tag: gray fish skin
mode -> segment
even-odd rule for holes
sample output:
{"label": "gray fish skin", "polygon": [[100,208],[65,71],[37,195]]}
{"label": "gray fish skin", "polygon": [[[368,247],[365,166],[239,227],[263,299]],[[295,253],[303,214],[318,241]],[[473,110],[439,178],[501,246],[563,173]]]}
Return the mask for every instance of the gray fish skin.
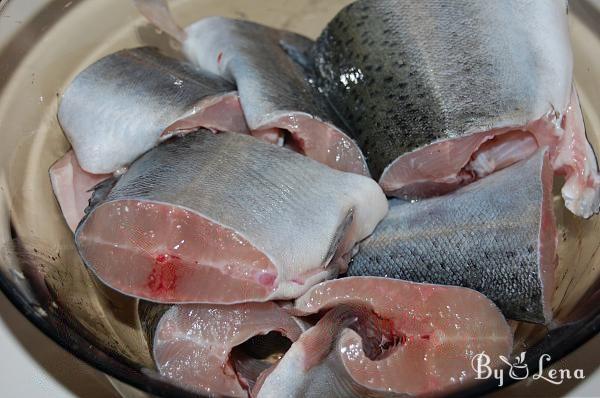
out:
{"label": "gray fish skin", "polygon": [[551,196],[552,176],[544,148],[529,159],[502,170],[446,196],[410,203],[391,200],[389,213],[371,236],[361,243],[359,251],[349,266],[348,276],[381,276],[414,281],[467,287],[479,291],[495,302],[507,318],[547,324],[551,319],[550,300],[553,292],[556,242],[556,228],[552,210]]}
{"label": "gray fish skin", "polygon": [[[97,174],[112,172],[127,165],[140,155],[157,144],[164,132],[188,131],[196,127],[217,128],[222,127],[232,131],[248,132],[240,107],[234,85],[218,76],[199,71],[191,64],[161,55],[156,48],[142,47],[119,51],[97,61],[78,74],[65,91],[59,104],[58,119],[75,152],[81,167],[86,171]],[[206,119],[195,125],[194,118],[199,118],[206,107],[217,104],[221,100],[231,105],[230,112],[217,121]]]}
{"label": "gray fish skin", "polygon": [[[313,43],[310,39],[294,33],[275,29],[252,22],[211,16],[186,27],[187,38],[183,43],[183,50],[189,60],[204,69],[228,79],[237,85],[244,114],[250,128],[254,130],[277,128],[289,131],[304,154],[337,169],[368,175],[368,170],[360,149],[341,129],[342,123],[326,100],[310,82],[312,67],[308,54]],[[329,154],[324,153],[328,149],[332,149]]]}
{"label": "gray fish skin", "polygon": [[189,59],[203,68],[236,83],[243,96],[243,101],[246,117],[250,126],[256,128],[262,125],[265,119],[276,113],[297,111],[314,115],[324,120],[330,120],[336,116],[328,112],[327,106],[308,83],[305,70],[290,58],[281,43],[286,43],[294,47],[311,47],[313,43],[310,39],[294,33],[275,29],[252,22],[218,17],[211,17],[194,23],[187,28],[188,41],[184,43],[184,52]]}
{"label": "gray fish skin", "polygon": [[[125,293],[158,302],[193,302],[228,303],[297,297],[314,284],[345,271],[349,255],[356,243],[368,236],[387,212],[387,199],[376,182],[364,176],[337,171],[290,150],[265,143],[251,136],[227,132],[216,134],[202,130],[165,142],[137,159],[118,180],[104,201],[94,207],[80,224],[75,234],[75,239],[82,257],[104,282]],[[210,278],[196,265],[189,265],[190,273],[178,279],[172,290],[155,292],[142,282],[150,268],[146,263],[136,269],[122,269],[111,256],[113,245],[130,247],[129,239],[134,241],[134,251],[141,247],[148,256],[165,255],[173,243],[188,262],[212,249],[217,259],[216,267],[227,283],[242,271],[252,273],[245,281],[265,292],[245,301],[246,292],[230,288],[220,279],[219,289],[190,286],[186,280],[195,277],[203,283]],[[195,219],[196,215],[231,231],[265,255],[273,265],[273,282],[264,283],[253,276],[264,270],[244,259],[243,266],[225,264],[228,250],[205,246],[201,237],[197,245],[194,234],[212,234],[214,229],[184,234],[176,228],[177,224],[191,225],[185,220]],[[176,215],[155,221],[147,215],[157,211],[163,216],[174,207],[184,212],[186,216]],[[145,215],[143,231],[136,232],[137,222],[127,222],[137,214]],[[160,231],[162,238],[156,238],[147,231]],[[104,270],[110,268],[117,270],[118,276]],[[132,209],[141,207],[143,213],[135,213]],[[119,204],[128,201],[129,207]],[[174,243],[164,242],[171,237]]]}
{"label": "gray fish skin", "polygon": [[566,108],[571,88],[572,63],[565,18],[558,18],[567,11],[565,1],[531,0],[484,1],[461,0],[362,0],[349,5],[332,20],[317,41],[315,54],[320,76],[319,84],[349,125],[351,136],[357,140],[366,157],[373,176],[378,179],[386,167],[400,155],[436,141],[458,137],[495,127],[522,126],[554,109],[562,113]]}

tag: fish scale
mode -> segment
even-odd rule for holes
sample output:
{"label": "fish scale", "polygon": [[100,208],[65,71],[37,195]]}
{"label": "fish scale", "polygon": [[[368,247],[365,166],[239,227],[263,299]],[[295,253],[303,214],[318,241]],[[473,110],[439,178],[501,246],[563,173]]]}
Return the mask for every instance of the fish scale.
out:
{"label": "fish scale", "polygon": [[496,303],[508,318],[537,322],[547,322],[551,320],[550,300],[553,288],[556,238],[556,229],[549,200],[551,186],[545,148],[529,159],[498,172],[446,196],[410,203],[392,200],[389,213],[371,236],[361,243],[359,252],[353,259],[348,271],[348,276],[382,276],[413,281],[468,287],[480,291]]}
{"label": "fish scale", "polygon": [[231,303],[296,297],[315,283],[345,270],[348,256],[357,242],[369,235],[387,211],[387,202],[379,186],[373,180],[363,176],[334,170],[288,149],[265,143],[251,136],[234,133],[214,134],[206,130],[199,131],[171,139],[143,155],[109,188],[107,196],[94,195],[92,206],[76,231],[75,238],[84,262],[106,283],[127,294],[159,302],[185,303],[190,302]]}
{"label": "fish scale", "polygon": [[[73,148],[82,169],[93,174],[109,173],[127,165],[140,155],[160,142],[164,133],[183,132],[195,129],[200,127],[244,133],[248,132],[239,104],[234,85],[218,76],[199,71],[191,64],[162,55],[155,47],[140,47],[116,52],[98,60],[79,73],[63,94],[58,111],[58,119]],[[215,115],[214,109],[221,111]]]}
{"label": "fish scale", "polygon": [[313,66],[309,53],[314,41],[300,35],[251,22],[220,17],[209,17],[196,22],[186,28],[187,37],[182,44],[183,51],[187,58],[201,68],[221,76],[235,83],[238,89],[244,114],[251,129],[258,131],[278,130],[278,134],[289,133],[288,142],[304,154],[333,168],[368,175],[368,170],[361,151],[342,129],[343,123],[325,98],[314,85]]}
{"label": "fish scale", "polygon": [[[187,28],[188,34],[193,38],[185,44],[184,51],[189,59],[214,73],[237,83],[247,95],[245,99],[246,115],[250,124],[254,126],[260,125],[263,119],[276,112],[287,111],[300,111],[319,116],[324,120],[334,117],[327,112],[329,109],[323,99],[316,96],[314,90],[307,82],[308,77],[302,67],[290,58],[281,43],[293,43],[296,48],[311,48],[313,41],[300,35],[272,28],[251,22],[218,17],[212,17],[199,21]],[[205,53],[215,53],[215,57],[208,59]],[[203,40],[198,44],[194,39]]]}
{"label": "fish scale", "polygon": [[[535,95],[540,88],[540,82],[530,71],[533,64],[551,61],[544,56],[538,60],[539,53],[529,53],[529,40],[517,40],[523,34],[515,23],[499,26],[504,21],[521,19],[513,1],[454,1],[451,7],[444,1],[363,0],[354,3],[341,12],[327,27],[319,39],[316,48],[316,62],[322,78],[319,82],[333,103],[350,122],[352,133],[366,153],[372,173],[376,178],[399,155],[438,140],[462,135],[465,131],[486,129],[499,123],[523,125],[530,119],[542,116],[546,110]],[[557,109],[565,109],[565,100],[557,97],[551,101]],[[356,73],[357,81],[344,84],[343,75]],[[528,8],[551,2],[527,1]],[[365,99],[365,108],[355,106],[357,97]],[[561,93],[567,98],[569,87],[562,87]],[[558,37],[556,46],[569,46]],[[356,120],[364,111],[370,116]],[[494,37],[501,34],[504,40],[498,40]],[[497,29],[489,29],[490,24],[496,25]]]}
{"label": "fish scale", "polygon": [[595,155],[586,137],[573,80],[573,65],[566,15],[566,2],[562,0],[453,1],[435,0],[359,0],[342,9],[323,31],[312,50],[318,85],[348,126],[350,136],[355,139],[365,154],[372,176],[377,179],[387,195],[405,199],[417,199],[444,194],[528,157],[541,147],[549,145],[551,162],[555,171],[566,176],[563,192],[565,204],[573,213],[587,218],[600,209],[600,176]]}

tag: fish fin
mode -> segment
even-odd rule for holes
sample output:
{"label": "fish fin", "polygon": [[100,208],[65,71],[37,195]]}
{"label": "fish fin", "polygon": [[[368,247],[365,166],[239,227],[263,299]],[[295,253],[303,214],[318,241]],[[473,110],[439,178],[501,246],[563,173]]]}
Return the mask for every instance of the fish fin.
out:
{"label": "fish fin", "polygon": [[133,0],[136,7],[143,16],[159,29],[163,31],[181,43],[185,41],[187,37],[186,31],[175,21],[166,1],[167,0]]}
{"label": "fish fin", "polygon": [[300,35],[291,33],[287,33],[280,39],[279,43],[281,47],[288,56],[306,72],[310,74],[314,71],[314,63],[311,55],[314,42],[310,39]]}

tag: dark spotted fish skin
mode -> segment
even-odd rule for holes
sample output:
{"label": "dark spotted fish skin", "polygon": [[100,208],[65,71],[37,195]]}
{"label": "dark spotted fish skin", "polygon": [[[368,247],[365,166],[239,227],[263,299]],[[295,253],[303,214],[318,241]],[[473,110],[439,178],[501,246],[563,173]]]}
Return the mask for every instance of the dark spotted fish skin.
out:
{"label": "dark spotted fish skin", "polygon": [[[558,7],[563,11],[556,1],[436,0],[362,0],[353,3],[343,10],[331,21],[317,41],[315,54],[320,86],[346,121],[352,136],[363,150],[374,178],[379,178],[385,167],[401,155],[436,141],[462,136],[470,132],[508,125],[521,126],[541,116],[553,107],[564,112],[570,86],[570,52],[567,35],[563,38],[562,24],[553,22]],[[544,18],[553,23],[553,29],[543,29]],[[537,32],[541,28],[549,36],[541,40]],[[544,86],[554,80],[553,88]],[[549,46],[545,52],[538,49]]]}
{"label": "dark spotted fish skin", "polygon": [[[545,153],[541,150],[531,158],[489,176],[446,196],[429,199],[414,203],[392,200],[388,216],[379,224],[374,233],[361,244],[358,254],[353,258],[348,271],[348,276],[379,276],[414,281],[467,287],[479,291],[495,302],[507,318],[544,323],[550,321],[549,296],[552,292],[556,235],[550,202],[549,188],[544,186],[540,173],[552,172],[543,168]],[[540,230],[543,217],[548,222]],[[547,250],[548,255],[541,255],[542,249]]]}

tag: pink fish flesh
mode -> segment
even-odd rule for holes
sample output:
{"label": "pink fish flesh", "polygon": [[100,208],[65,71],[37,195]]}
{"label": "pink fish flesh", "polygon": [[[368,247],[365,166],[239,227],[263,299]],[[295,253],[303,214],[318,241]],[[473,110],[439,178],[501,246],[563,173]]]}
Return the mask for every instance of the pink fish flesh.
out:
{"label": "pink fish flesh", "polygon": [[[251,358],[239,355],[235,357],[234,349],[255,336],[264,335],[270,332],[278,332],[293,342],[299,338],[302,330],[293,317],[273,302],[248,303],[229,306],[223,305],[191,305],[173,306],[162,316],[156,328],[153,341],[153,356],[160,374],[172,380],[177,384],[190,390],[205,394],[235,397],[248,397],[248,389],[255,380],[249,380],[247,376],[254,377],[243,373],[241,361],[247,361],[246,367],[258,366]],[[257,369],[259,374],[263,369]]]}
{"label": "pink fish flesh", "polygon": [[416,283],[377,277],[348,277],[318,284],[295,301],[293,312],[296,316],[326,312],[322,319],[295,342],[275,367],[255,385],[255,397],[345,397],[428,396],[453,392],[475,383],[475,372],[471,365],[474,355],[484,352],[490,356],[492,368],[501,365],[500,356],[506,356],[512,351],[512,332],[497,307],[481,294],[469,289]]}

